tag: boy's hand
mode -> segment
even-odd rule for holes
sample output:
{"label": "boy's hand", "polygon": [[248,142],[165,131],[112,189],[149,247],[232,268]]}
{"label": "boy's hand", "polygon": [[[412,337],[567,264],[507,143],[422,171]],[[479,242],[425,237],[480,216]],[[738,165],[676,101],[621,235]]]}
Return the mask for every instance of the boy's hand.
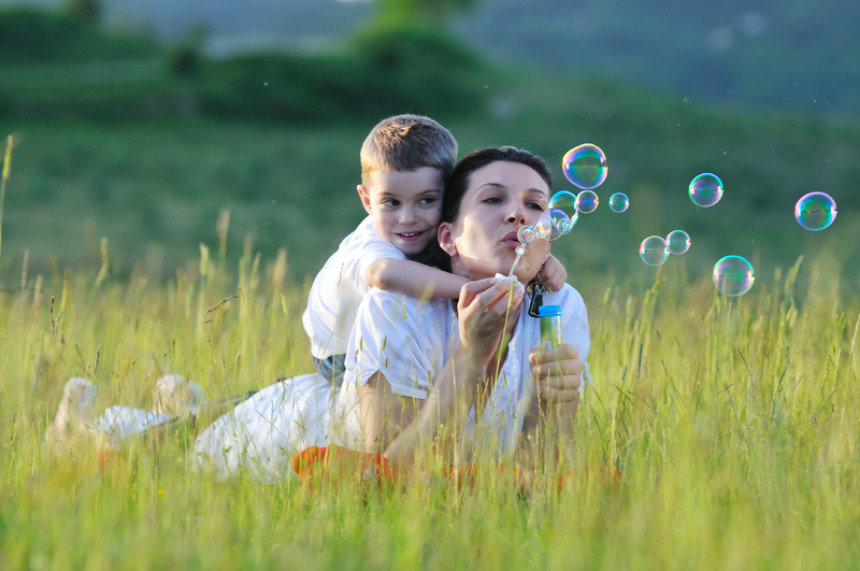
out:
{"label": "boy's hand", "polygon": [[542,271],[545,285],[549,287],[553,291],[560,291],[567,282],[567,273],[565,268],[555,257],[550,254],[542,267]]}

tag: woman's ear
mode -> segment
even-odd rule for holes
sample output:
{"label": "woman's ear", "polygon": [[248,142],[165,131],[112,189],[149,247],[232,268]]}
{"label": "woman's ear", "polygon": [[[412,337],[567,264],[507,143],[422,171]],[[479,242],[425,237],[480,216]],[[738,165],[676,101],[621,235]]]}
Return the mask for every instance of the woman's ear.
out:
{"label": "woman's ear", "polygon": [[441,249],[452,258],[456,256],[457,252],[451,227],[451,223],[444,222],[439,225],[437,233],[437,239]]}
{"label": "woman's ear", "polygon": [[362,184],[358,184],[356,188],[361,200],[363,206],[365,210],[368,214],[372,214],[370,191]]}

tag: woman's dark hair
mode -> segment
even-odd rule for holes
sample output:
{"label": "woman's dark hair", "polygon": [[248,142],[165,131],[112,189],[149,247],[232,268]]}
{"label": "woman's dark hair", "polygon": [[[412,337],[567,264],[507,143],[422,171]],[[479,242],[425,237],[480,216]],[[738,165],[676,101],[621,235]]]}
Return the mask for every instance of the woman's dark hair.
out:
{"label": "woman's dark hair", "polygon": [[[445,185],[441,218],[441,222],[453,222],[458,216],[463,196],[468,188],[470,175],[477,170],[491,163],[500,161],[521,163],[535,170],[547,184],[548,188],[552,188],[552,177],[550,169],[542,158],[527,151],[511,146],[489,147],[473,151],[461,158],[454,168]],[[434,239],[420,254],[409,257],[413,260],[451,272],[449,256],[440,247]]]}
{"label": "woman's dark hair", "polygon": [[501,161],[521,163],[533,169],[546,181],[548,188],[552,189],[552,177],[550,169],[542,158],[527,151],[511,146],[491,147],[475,150],[461,158],[454,168],[446,183],[443,198],[443,204],[441,218],[441,222],[453,222],[458,216],[462,200],[469,184],[470,175],[477,170],[493,162]]}

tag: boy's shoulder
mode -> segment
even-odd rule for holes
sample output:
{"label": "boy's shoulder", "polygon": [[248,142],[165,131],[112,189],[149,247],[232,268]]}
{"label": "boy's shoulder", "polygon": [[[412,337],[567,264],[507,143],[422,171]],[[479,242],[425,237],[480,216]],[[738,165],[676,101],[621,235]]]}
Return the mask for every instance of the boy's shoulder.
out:
{"label": "boy's shoulder", "polygon": [[338,272],[356,272],[356,275],[363,275],[370,264],[377,260],[384,259],[406,259],[405,255],[393,244],[381,238],[374,228],[372,219],[368,216],[351,233],[344,237],[337,249],[329,258],[326,265],[337,269]]}
{"label": "boy's shoulder", "polygon": [[379,246],[385,248],[389,247],[399,252],[395,246],[381,237],[376,231],[371,217],[369,215],[359,223],[355,229],[344,237],[339,246],[340,250],[345,248],[354,249],[366,246],[370,247]]}

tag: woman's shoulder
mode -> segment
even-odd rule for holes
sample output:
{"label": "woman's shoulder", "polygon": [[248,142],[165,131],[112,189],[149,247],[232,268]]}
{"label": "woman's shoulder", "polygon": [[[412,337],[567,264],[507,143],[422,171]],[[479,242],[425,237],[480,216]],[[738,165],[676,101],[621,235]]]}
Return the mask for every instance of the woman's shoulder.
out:
{"label": "woman's shoulder", "polygon": [[365,312],[369,312],[370,317],[382,315],[393,321],[413,322],[418,323],[435,320],[452,312],[451,300],[441,298],[419,299],[401,293],[372,288],[361,303]]}
{"label": "woman's shoulder", "polygon": [[426,300],[414,298],[400,293],[385,291],[373,288],[364,298],[360,304],[353,332],[361,337],[387,338],[391,341],[398,339],[402,340],[411,339],[421,342],[436,342],[431,340],[446,336],[453,316],[451,301],[446,299],[434,298]]}
{"label": "woman's shoulder", "polygon": [[562,289],[556,292],[551,292],[545,295],[545,299],[549,302],[573,309],[585,309],[585,303],[583,298],[579,291],[569,284],[565,284]]}

